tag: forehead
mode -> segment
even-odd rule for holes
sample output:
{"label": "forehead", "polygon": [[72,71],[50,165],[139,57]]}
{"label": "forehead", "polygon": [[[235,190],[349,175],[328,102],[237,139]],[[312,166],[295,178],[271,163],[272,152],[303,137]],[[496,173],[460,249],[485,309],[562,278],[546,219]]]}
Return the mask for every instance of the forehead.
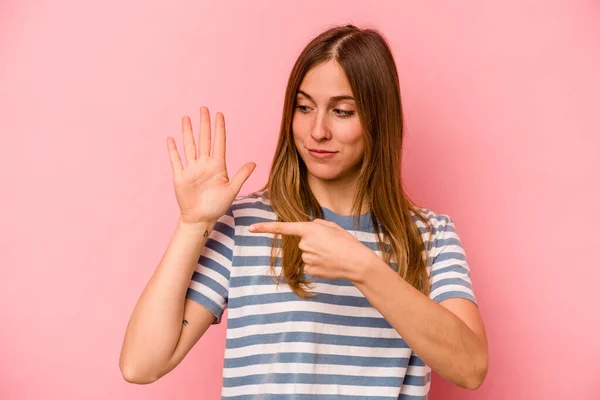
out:
{"label": "forehead", "polygon": [[328,61],[328,62],[320,64],[312,68],[308,71],[300,85],[299,89],[307,93],[315,99],[327,99],[332,96],[347,95],[352,95],[350,84],[341,66],[336,61]]}

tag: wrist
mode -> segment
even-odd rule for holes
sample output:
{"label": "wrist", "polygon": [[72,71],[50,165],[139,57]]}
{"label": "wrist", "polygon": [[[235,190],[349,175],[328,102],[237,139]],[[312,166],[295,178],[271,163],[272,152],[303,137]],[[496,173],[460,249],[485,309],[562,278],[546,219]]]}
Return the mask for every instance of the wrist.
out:
{"label": "wrist", "polygon": [[203,233],[211,229],[216,223],[216,221],[209,221],[187,222],[181,219],[180,215],[177,222],[177,227],[183,230],[194,233],[198,232]]}
{"label": "wrist", "polygon": [[360,259],[363,260],[358,263],[357,262],[358,268],[356,268],[354,273],[350,280],[353,284],[357,284],[364,285],[381,266],[383,262],[380,258],[375,252],[369,251],[371,254],[367,253]]}

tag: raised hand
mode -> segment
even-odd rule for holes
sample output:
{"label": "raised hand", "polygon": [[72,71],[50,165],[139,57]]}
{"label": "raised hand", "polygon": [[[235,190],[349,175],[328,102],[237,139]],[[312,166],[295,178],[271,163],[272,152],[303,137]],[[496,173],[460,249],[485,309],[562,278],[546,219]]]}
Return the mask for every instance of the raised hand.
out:
{"label": "raised hand", "polygon": [[211,140],[211,126],[209,110],[205,107],[201,107],[200,114],[200,123],[199,144],[197,152],[190,119],[186,115],[182,119],[182,126],[183,142],[186,164],[184,169],[173,137],[168,137],[167,142],[170,160],[172,168],[176,198],[181,211],[180,220],[185,223],[213,222],[226,213],[229,207],[256,166],[254,162],[249,162],[242,166],[230,181],[226,167],[226,140],[225,121],[222,113],[216,112],[216,124],[214,140]]}

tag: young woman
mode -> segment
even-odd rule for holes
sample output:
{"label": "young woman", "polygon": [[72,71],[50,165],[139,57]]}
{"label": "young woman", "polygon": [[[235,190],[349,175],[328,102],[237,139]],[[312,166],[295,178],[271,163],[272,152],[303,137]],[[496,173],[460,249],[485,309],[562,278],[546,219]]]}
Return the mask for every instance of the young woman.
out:
{"label": "young woman", "polygon": [[403,122],[398,76],[393,56],[384,38],[377,31],[346,25],[324,31],[307,45],[293,67],[286,91],[279,139],[267,185],[246,197],[237,194],[256,166],[246,163],[231,180],[228,176],[225,161],[225,123],[223,114],[216,113],[216,133],[211,140],[209,109],[201,108],[198,152],[189,118],[183,118],[184,168],[172,137],[167,138],[177,200],[181,212],[174,236],[131,316],[120,359],[121,372],[128,382],[151,383],[175,368],[212,323],[220,323],[224,309],[228,308],[222,399],[427,399],[432,369],[455,384],[472,389],[479,387],[488,372],[487,340],[470,280],[470,270],[452,218],[415,205],[404,192],[401,177],[401,154]]}

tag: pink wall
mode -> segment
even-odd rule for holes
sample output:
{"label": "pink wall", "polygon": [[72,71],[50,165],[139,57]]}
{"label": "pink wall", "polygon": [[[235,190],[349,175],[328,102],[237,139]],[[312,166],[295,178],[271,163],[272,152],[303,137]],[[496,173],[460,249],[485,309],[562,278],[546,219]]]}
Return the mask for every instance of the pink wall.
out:
{"label": "pink wall", "polygon": [[600,134],[600,6],[594,1],[448,1],[324,2],[229,2],[103,1],[1,1],[0,41],[1,223],[0,399],[218,399],[225,326],[212,327],[178,368],[153,385],[130,385],[121,378],[117,362],[126,324],[138,297],[164,251],[178,217],[165,138],[173,135],[181,147],[180,118],[189,114],[196,128],[201,104],[226,114],[230,172],[250,160],[259,164],[240,194],[255,190],[265,181],[278,132],[285,83],[295,57],[312,35],[333,24],[349,22],[378,27],[390,40],[400,72],[407,131],[404,171],[408,190],[418,202],[453,217],[465,245],[490,343],[490,366],[487,380],[477,393],[454,387],[434,375],[431,399],[599,399],[597,378],[600,349],[600,313],[597,309],[600,270],[594,237],[600,227]]}

